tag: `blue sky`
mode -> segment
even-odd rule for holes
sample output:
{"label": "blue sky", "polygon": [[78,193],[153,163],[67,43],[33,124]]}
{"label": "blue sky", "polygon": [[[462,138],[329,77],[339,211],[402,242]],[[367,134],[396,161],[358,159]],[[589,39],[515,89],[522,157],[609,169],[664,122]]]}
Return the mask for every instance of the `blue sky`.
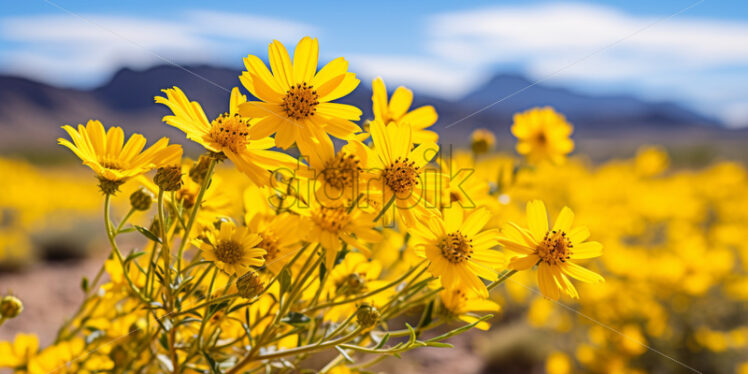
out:
{"label": "blue sky", "polygon": [[748,2],[734,0],[638,1],[559,2],[537,1],[433,1],[425,2],[381,1],[374,2],[220,1],[193,1],[29,0],[0,2],[0,73],[21,75],[64,86],[89,87],[102,83],[120,66],[143,68],[169,60],[179,64],[205,63],[238,67],[246,53],[265,55],[269,40],[276,38],[291,45],[306,34],[320,38],[321,60],[344,56],[351,62],[351,69],[367,81],[378,75],[393,84],[404,84],[436,96],[457,98],[497,72],[519,72],[546,84],[565,86],[592,93],[631,93],[644,98],[677,101],[718,117],[733,126],[748,126]]}

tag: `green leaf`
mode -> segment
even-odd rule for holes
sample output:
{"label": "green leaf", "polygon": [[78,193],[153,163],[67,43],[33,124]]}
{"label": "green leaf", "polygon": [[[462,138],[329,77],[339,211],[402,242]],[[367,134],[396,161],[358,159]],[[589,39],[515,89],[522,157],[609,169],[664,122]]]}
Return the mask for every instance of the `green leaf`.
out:
{"label": "green leaf", "polygon": [[160,238],[148,229],[144,227],[136,225],[135,224],[135,229],[150,240],[156,242],[160,244],[162,244],[162,242]]}
{"label": "green leaf", "polygon": [[216,374],[220,374],[221,372],[217,362],[206,352],[202,350],[202,353],[208,363],[212,373]]}
{"label": "green leaf", "polygon": [[281,322],[293,325],[300,325],[308,323],[311,321],[309,317],[303,314],[296,312],[291,311],[293,312],[290,312],[285,316],[281,319]]}
{"label": "green leaf", "polygon": [[420,321],[417,327],[417,328],[420,332],[420,329],[424,327],[429,325],[432,321],[432,317],[434,306],[434,300],[431,300],[431,301],[424,310]]}
{"label": "green leaf", "polygon": [[286,292],[291,283],[291,275],[290,271],[286,268],[284,268],[279,275],[278,279],[280,287],[280,293],[282,294]]}
{"label": "green leaf", "polygon": [[335,346],[335,347],[344,358],[350,363],[354,363],[355,361],[349,356],[346,351],[338,346]]}
{"label": "green leaf", "polygon": [[127,263],[147,253],[143,252],[145,251],[141,251],[139,252],[135,252],[128,255],[125,260],[124,263]]}
{"label": "green leaf", "polygon": [[379,342],[374,348],[375,349],[379,349],[383,347],[389,339],[391,335],[389,334],[391,333],[386,333]]}
{"label": "green leaf", "polygon": [[84,292],[88,292],[89,282],[88,278],[84,276],[81,281],[80,287]]}

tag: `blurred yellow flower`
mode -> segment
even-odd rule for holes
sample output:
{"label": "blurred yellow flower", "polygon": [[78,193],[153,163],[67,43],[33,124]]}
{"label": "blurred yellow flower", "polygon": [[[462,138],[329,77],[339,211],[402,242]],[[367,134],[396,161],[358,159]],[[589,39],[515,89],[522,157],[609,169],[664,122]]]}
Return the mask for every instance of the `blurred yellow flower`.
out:
{"label": "blurred yellow flower", "polygon": [[14,342],[0,342],[0,368],[10,368],[19,367],[27,364],[30,359],[36,355],[39,347],[39,341],[35,334],[26,334],[20,333],[15,336]]}
{"label": "blurred yellow flower", "polygon": [[638,149],[635,160],[635,169],[638,174],[644,176],[655,176],[661,174],[668,168],[670,160],[668,155],[664,148],[657,146],[643,146]]}
{"label": "blurred yellow flower", "polygon": [[549,355],[546,361],[546,372],[549,374],[567,374],[572,372],[571,362],[568,356],[561,352],[556,351]]}
{"label": "blurred yellow flower", "polygon": [[579,294],[566,276],[570,276],[581,281],[591,283],[604,281],[601,276],[568,260],[593,258],[602,255],[602,245],[597,242],[584,242],[591,235],[586,227],[571,228],[574,218],[573,212],[565,206],[559,214],[553,227],[549,230],[548,218],[544,202],[537,200],[527,203],[527,217],[529,230],[520,227],[513,223],[509,223],[502,228],[502,236],[498,241],[507,248],[520,254],[510,260],[509,267],[514,270],[526,270],[538,264],[538,281],[540,289],[544,296],[555,300],[559,298],[560,290],[564,292],[573,298],[578,298]]}
{"label": "blurred yellow flower", "polygon": [[471,148],[474,154],[478,155],[486,153],[492,150],[496,143],[496,139],[494,133],[487,129],[483,128],[479,128],[474,130],[471,134]]}
{"label": "blurred yellow flower", "polygon": [[559,164],[565,160],[565,156],[574,149],[574,143],[569,137],[573,130],[572,125],[568,123],[563,115],[558,113],[551,106],[541,108],[534,108],[514,115],[514,122],[511,128],[512,134],[519,139],[515,149],[519,154],[523,155],[532,163],[537,163],[546,160]]}
{"label": "blurred yellow flower", "polygon": [[250,55],[244,59],[246,69],[239,78],[246,89],[262,101],[251,101],[240,105],[239,112],[244,116],[261,119],[249,130],[252,139],[264,138],[276,132],[276,146],[287,150],[295,141],[302,152],[306,154],[313,149],[316,139],[320,140],[328,137],[328,133],[342,139],[362,130],[351,120],[360,120],[361,110],[353,106],[330,102],[351,93],[360,82],[353,73],[347,72],[348,64],[342,57],[333,60],[317,72],[319,49],[317,38],[303,37],[296,47],[292,63],[288,53],[282,43],[276,40],[269,45],[269,60],[272,73],[257,56]]}
{"label": "blurred yellow flower", "polygon": [[230,274],[244,274],[249,266],[262,266],[264,263],[263,255],[267,253],[264,249],[257,247],[263,239],[258,234],[249,232],[248,228],[244,227],[237,227],[231,222],[222,222],[220,228],[217,233],[213,230],[206,233],[206,242],[200,241],[197,243],[199,247],[203,252],[203,257],[207,260],[212,261],[219,268]]}
{"label": "blurred yellow flower", "polygon": [[[440,299],[445,310],[448,315],[459,319],[468,323],[474,323],[480,318],[471,312],[498,312],[500,308],[499,304],[489,299],[480,296],[475,292],[468,288],[452,288],[439,291]],[[481,330],[489,330],[490,324],[486,321],[480,321],[475,327]]]}
{"label": "blurred yellow flower", "polygon": [[382,78],[378,77],[372,82],[373,97],[372,95],[374,119],[388,125],[392,122],[409,126],[412,130],[412,143],[419,144],[438,141],[438,133],[425,129],[433,125],[437,120],[438,116],[436,111],[433,106],[429,105],[419,107],[409,112],[413,99],[413,92],[405,87],[401,86],[396,89],[389,100],[388,99],[386,87]]}

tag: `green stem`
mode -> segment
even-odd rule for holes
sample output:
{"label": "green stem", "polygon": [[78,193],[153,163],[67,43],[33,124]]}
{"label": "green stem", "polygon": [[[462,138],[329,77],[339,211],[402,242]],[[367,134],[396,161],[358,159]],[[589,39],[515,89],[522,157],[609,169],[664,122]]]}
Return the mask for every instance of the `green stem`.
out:
{"label": "green stem", "polygon": [[105,197],[104,206],[104,221],[107,234],[111,246],[122,267],[124,276],[129,286],[138,296],[143,302],[148,302],[143,296],[138,288],[134,284],[129,275],[129,272],[126,267],[125,261],[119,248],[116,242],[110,217],[111,194],[107,194]]}
{"label": "green stem", "polygon": [[121,229],[135,211],[135,209],[131,207],[131,208],[125,216],[120,222],[114,232],[115,232],[115,236],[119,234]]}
{"label": "green stem", "polygon": [[507,272],[505,272],[495,281],[491,283],[487,286],[488,291],[490,291],[508,279],[516,273],[517,273],[517,270],[511,270]]}
{"label": "green stem", "polygon": [[178,274],[181,273],[182,267],[182,257],[192,229],[202,202],[205,193],[211,180],[217,162],[214,158],[210,163],[202,184],[195,201],[195,204],[189,218],[178,252]]}
{"label": "green stem", "polygon": [[346,304],[370,297],[387,289],[397,285],[403,281],[409,276],[418,268],[427,261],[425,259],[418,264],[410,269],[404,274],[400,277],[386,285],[379,288],[358,296],[351,298],[343,300],[322,304],[305,310],[304,313],[309,312],[313,312],[324,308],[331,307],[339,305]]}
{"label": "green stem", "polygon": [[[356,338],[363,329],[359,327],[343,337],[320,344],[314,344],[298,347],[257,356],[256,360],[269,360],[292,355],[297,355],[305,353],[310,353],[322,350],[351,341]],[[253,356],[247,356],[235,366],[226,373],[229,374],[233,374],[237,373],[252,360]]]}

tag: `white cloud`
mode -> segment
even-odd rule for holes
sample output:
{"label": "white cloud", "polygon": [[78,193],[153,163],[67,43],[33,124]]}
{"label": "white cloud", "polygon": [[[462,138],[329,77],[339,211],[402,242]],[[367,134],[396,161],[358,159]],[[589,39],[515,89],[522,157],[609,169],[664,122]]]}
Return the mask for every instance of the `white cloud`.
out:
{"label": "white cloud", "polygon": [[540,6],[501,7],[452,13],[434,16],[430,24],[433,38],[429,43],[431,50],[446,59],[486,62],[517,59],[528,60],[549,56],[574,54],[580,57],[623,39],[620,43],[612,47],[618,50],[633,51],[651,57],[663,56],[670,60],[677,59],[678,63],[705,66],[711,64],[748,63],[748,23],[691,19],[681,15],[665,20],[629,15],[607,7],[577,4],[549,4]]}
{"label": "white cloud", "polygon": [[265,44],[272,37],[287,41],[297,39],[307,31],[313,31],[313,27],[305,24],[248,14],[207,11],[191,11],[177,16],[174,21],[91,14],[84,14],[77,17],[67,14],[0,18],[0,35],[7,41],[18,43],[20,47],[5,51],[0,60],[7,72],[40,78],[52,83],[69,84],[74,79],[88,83],[95,83],[122,66],[143,67],[159,63],[214,63],[222,56],[233,54],[251,45]]}
{"label": "white cloud", "polygon": [[[536,79],[616,86],[624,84],[662,93],[661,99],[677,99],[693,103],[714,102],[713,93],[692,82],[695,76],[704,80],[726,68],[748,71],[748,23],[691,18],[684,13],[668,19],[634,16],[609,7],[585,4],[543,4],[545,5],[495,7],[448,13],[432,16],[429,23],[428,51],[445,63],[454,64],[465,70],[483,69],[498,64],[521,65]],[[744,118],[737,118],[745,112],[736,109],[726,110],[724,100],[721,105],[712,105],[712,112],[733,123],[741,121],[748,124],[748,112]],[[744,88],[732,87],[730,91],[719,93],[724,96],[744,95]],[[673,90],[665,93],[665,87]]]}
{"label": "white cloud", "polygon": [[485,72],[456,69],[455,66],[431,59],[415,56],[375,55],[350,55],[346,57],[350,62],[352,70],[358,73],[367,86],[371,86],[371,82],[376,76],[381,76],[390,89],[398,85],[404,84],[434,95],[450,98],[457,98],[462,95],[472,86],[485,76]]}

